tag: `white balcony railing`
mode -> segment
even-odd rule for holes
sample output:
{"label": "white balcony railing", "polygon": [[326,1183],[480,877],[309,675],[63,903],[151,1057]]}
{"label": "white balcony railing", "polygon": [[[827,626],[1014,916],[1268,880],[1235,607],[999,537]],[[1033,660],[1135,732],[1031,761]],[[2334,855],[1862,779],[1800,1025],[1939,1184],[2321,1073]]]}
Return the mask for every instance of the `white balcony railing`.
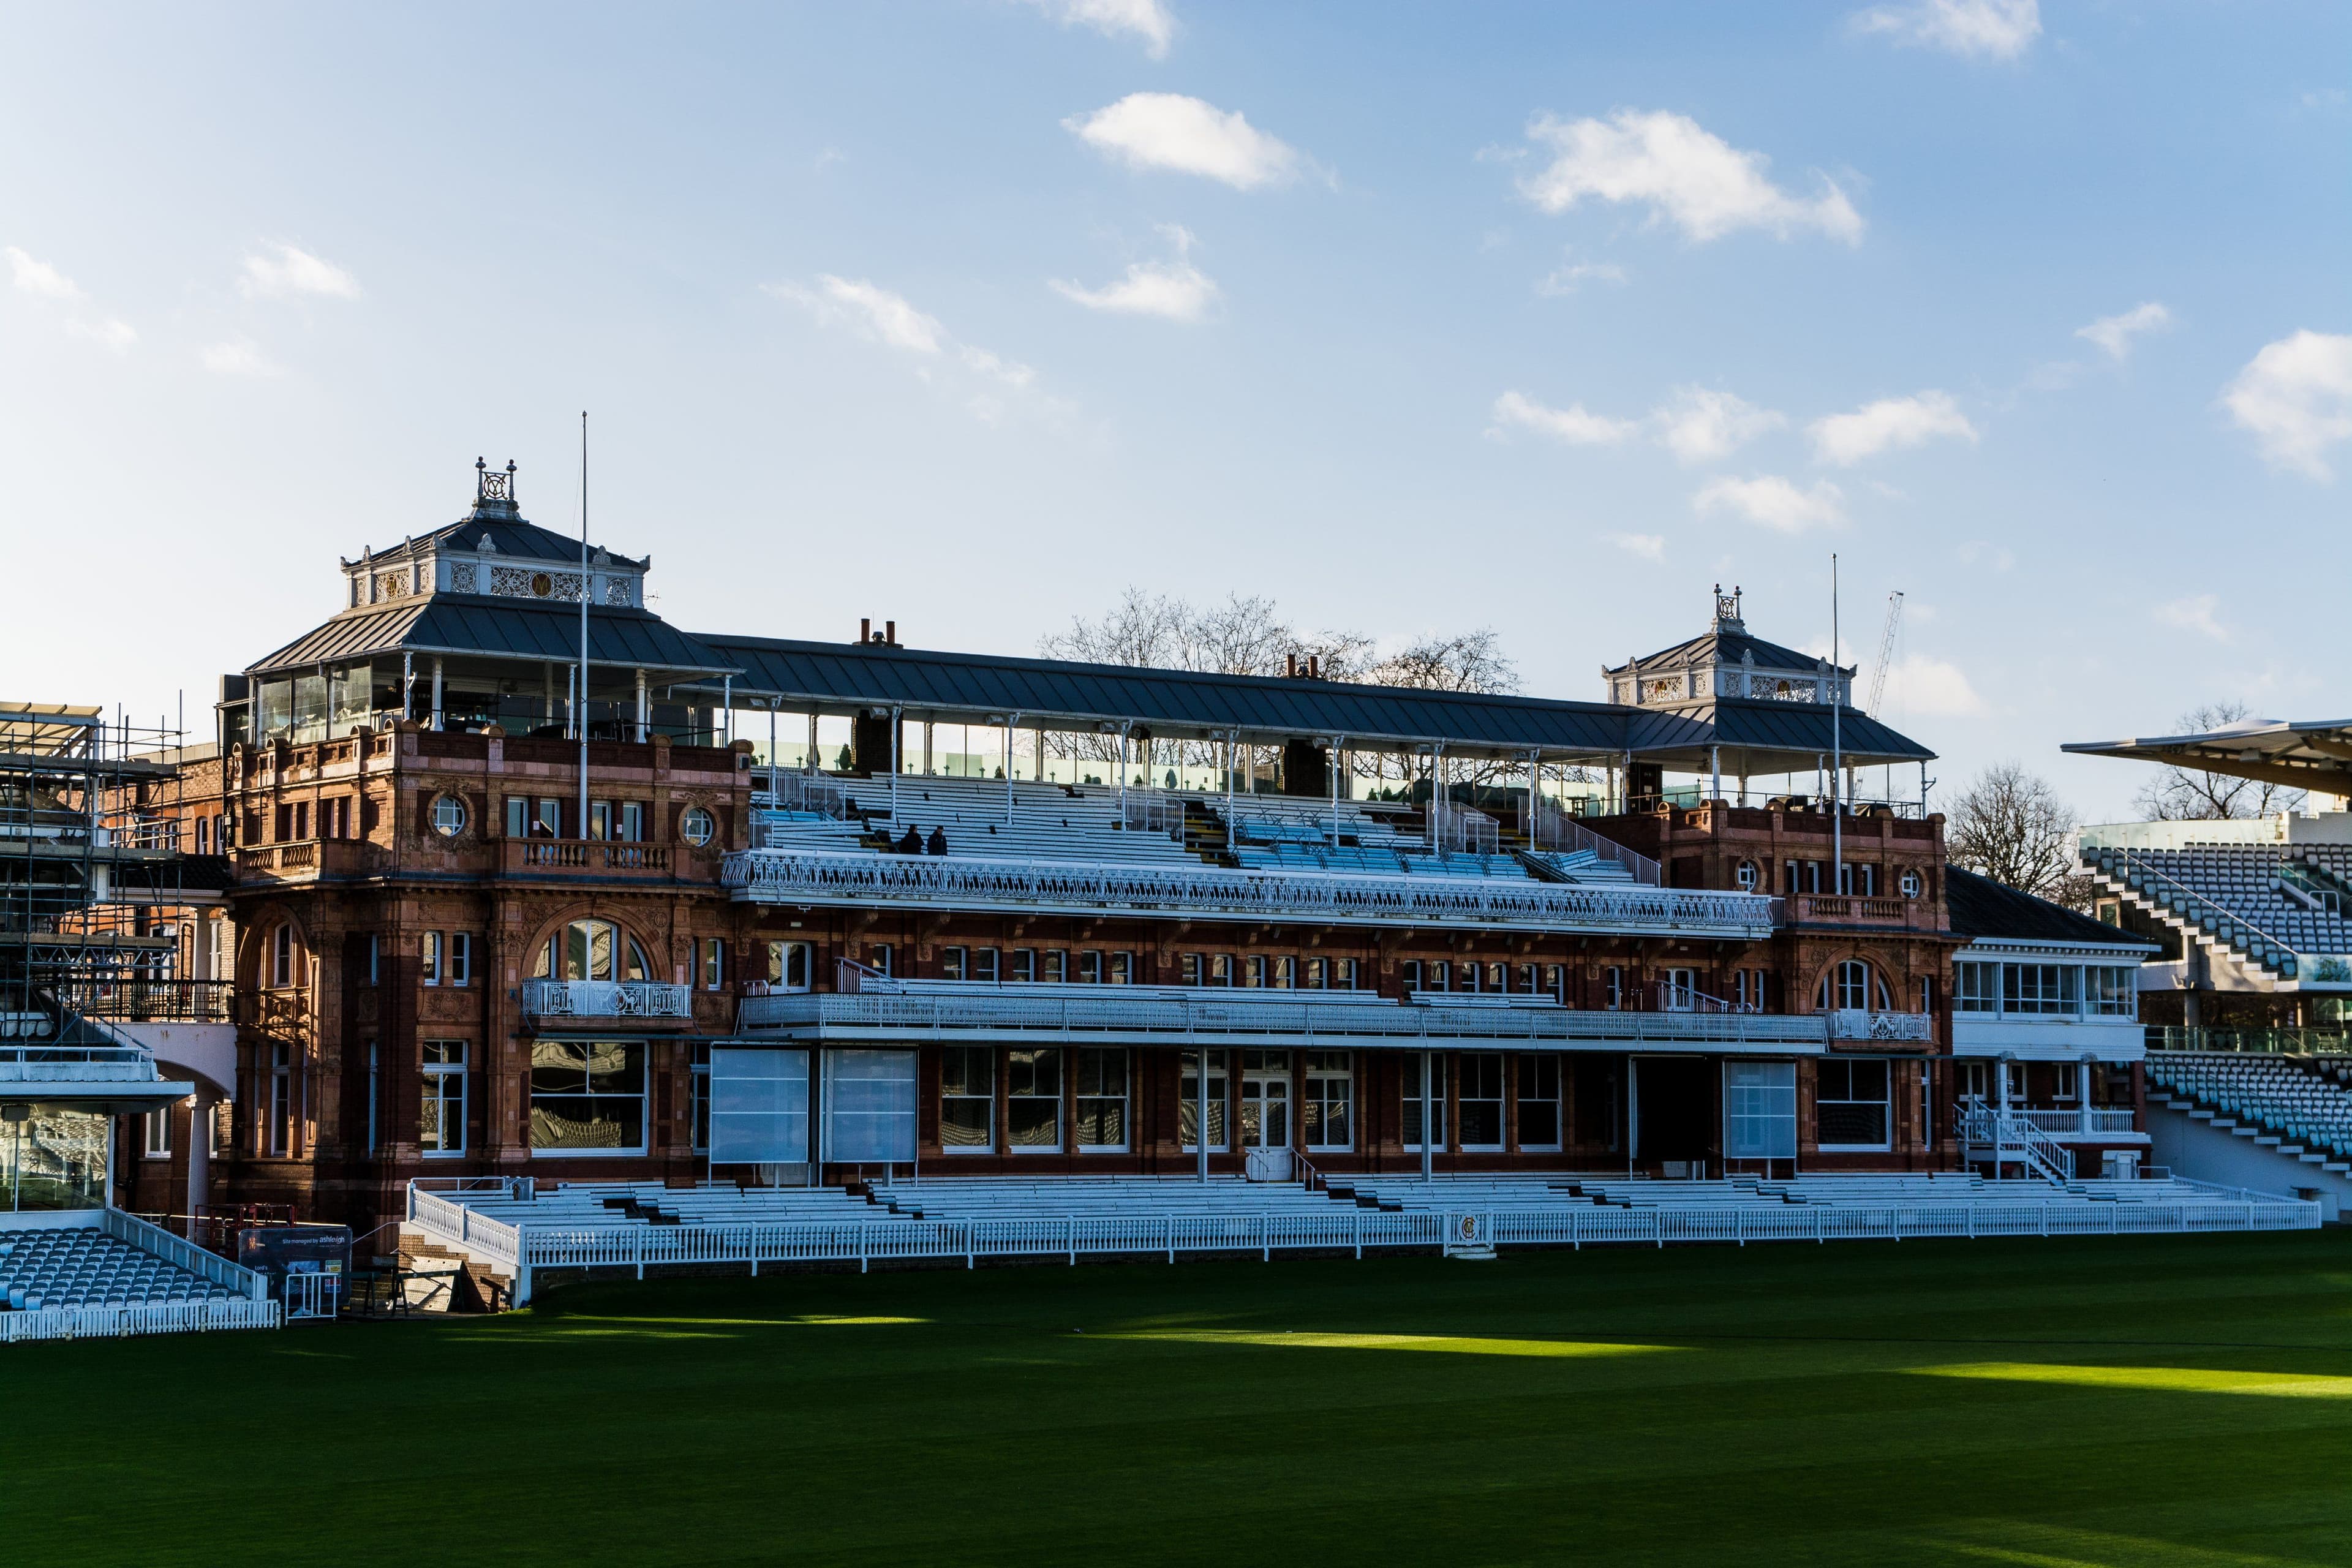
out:
{"label": "white balcony railing", "polygon": [[612,1017],[689,1018],[691,1015],[691,988],[686,985],[641,982],[531,980],[524,984],[522,1004],[525,1014],[540,1017]]}
{"label": "white balcony railing", "polygon": [[1773,900],[1762,895],[1637,886],[1572,886],[1507,879],[1412,875],[1391,877],[1253,869],[746,850],[727,856],[721,879],[748,900],[803,905],[869,905],[877,901],[985,910],[1069,909],[1182,914],[1201,919],[1296,918],[1402,927],[1436,922],[1571,931],[1693,933],[1760,939],[1771,931]]}
{"label": "white balcony railing", "polygon": [[2137,1131],[2134,1112],[2128,1109],[2092,1107],[2081,1110],[2064,1109],[2011,1109],[2007,1114],[2013,1120],[2047,1135],[2062,1138],[2131,1132]]}
{"label": "white balcony railing", "polygon": [[144,1050],[127,1047],[48,1046],[11,1046],[0,1047],[0,1082],[44,1084],[145,1083],[161,1081],[162,1076],[152,1057]]}
{"label": "white balcony railing", "polygon": [[1157,990],[1141,996],[1121,995],[1118,987],[1069,986],[1063,994],[862,991],[854,994],[803,994],[745,997],[738,1025],[744,1031],[780,1031],[814,1038],[1143,1040],[1154,1044],[1270,1042],[1302,1047],[1322,1042],[1334,1048],[1464,1041],[1559,1048],[1682,1047],[1724,1053],[1819,1054],[1827,1044],[1822,1016],[1598,1011],[1560,1007],[1408,1005],[1376,1000],[1280,1000],[1281,994],[1182,993]]}
{"label": "white balcony railing", "polygon": [[1834,1039],[1914,1044],[1933,1042],[1932,1016],[1923,1014],[1839,1009],[1830,1014],[1830,1035]]}

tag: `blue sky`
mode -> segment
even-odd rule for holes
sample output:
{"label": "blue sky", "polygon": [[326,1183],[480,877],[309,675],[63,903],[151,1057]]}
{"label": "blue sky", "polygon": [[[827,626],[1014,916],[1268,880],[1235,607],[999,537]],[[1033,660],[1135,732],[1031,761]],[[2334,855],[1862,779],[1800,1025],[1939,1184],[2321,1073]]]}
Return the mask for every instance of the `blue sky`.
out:
{"label": "blue sky", "polygon": [[655,556],[658,611],[686,627],[845,637],[869,614],[919,645],[1016,651],[1133,584],[1198,598],[1265,592],[1299,623],[1391,638],[1492,625],[1534,694],[1598,698],[1597,668],[1701,630],[1711,583],[1745,586],[1752,630],[1808,647],[1829,637],[1828,554],[1843,557],[1847,655],[1870,664],[1890,589],[1909,599],[1885,719],[1939,750],[1945,786],[2004,756],[2044,770],[2093,820],[2124,813],[2137,770],[2059,757],[2060,741],[2164,731],[2184,708],[2231,698],[2280,718],[2352,714],[2341,652],[2352,417],[2352,269],[2347,269],[2352,13],[2337,4],[1893,0],[1878,5],[1230,5],[1176,0],[947,0],[849,7],[0,7],[0,518],[15,586],[0,642],[8,693],[163,710],[336,609],[335,558],[459,516],[476,456],[519,461],[526,513],[570,528],[577,412],[593,411],[595,536]]}

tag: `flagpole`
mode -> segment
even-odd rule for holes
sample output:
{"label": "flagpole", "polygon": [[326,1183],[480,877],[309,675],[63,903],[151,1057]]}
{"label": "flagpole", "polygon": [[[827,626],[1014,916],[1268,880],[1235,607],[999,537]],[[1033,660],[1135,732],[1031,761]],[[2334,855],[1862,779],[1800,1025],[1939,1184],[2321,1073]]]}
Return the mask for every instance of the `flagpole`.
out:
{"label": "flagpole", "polygon": [[1829,684],[1832,710],[1832,742],[1830,782],[1832,829],[1832,891],[1840,896],[1845,892],[1842,847],[1842,821],[1844,804],[1842,794],[1842,695],[1841,648],[1838,611],[1838,556],[1832,552],[1832,656]]}
{"label": "flagpole", "polygon": [[584,841],[589,836],[589,761],[588,740],[589,608],[590,593],[587,487],[587,412],[581,415],[580,513],[581,537],[579,693],[578,716],[579,765],[576,837]]}

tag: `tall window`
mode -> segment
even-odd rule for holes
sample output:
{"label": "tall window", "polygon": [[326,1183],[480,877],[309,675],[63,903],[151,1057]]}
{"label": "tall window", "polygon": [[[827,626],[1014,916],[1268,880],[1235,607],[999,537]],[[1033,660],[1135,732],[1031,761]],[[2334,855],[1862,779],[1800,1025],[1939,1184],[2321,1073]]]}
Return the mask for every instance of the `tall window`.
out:
{"label": "tall window", "polygon": [[1194,986],[1203,984],[1204,976],[1203,956],[1196,952],[1187,952],[1179,956],[1179,980],[1181,984]]}
{"label": "tall window", "polygon": [[1564,1001],[1566,996],[1564,966],[1555,963],[1543,965],[1543,992],[1556,1001]]}
{"label": "tall window", "polygon": [[993,1151],[994,1050],[981,1047],[948,1047],[941,1049],[940,1142],[948,1153],[984,1153]]}
{"label": "tall window", "polygon": [[1531,1054],[1520,1056],[1517,1100],[1518,1142],[1523,1151],[1549,1151],[1562,1148],[1561,1063],[1558,1056]]}
{"label": "tall window", "polygon": [[1604,1006],[1610,1010],[1621,1010],[1624,1005],[1624,977],[1622,966],[1609,964],[1602,972]]}
{"label": "tall window", "polygon": [[1117,985],[1132,984],[1134,974],[1134,953],[1123,951],[1108,953],[1108,984]]}
{"label": "tall window", "polygon": [[695,1046],[689,1067],[689,1110],[690,1147],[694,1152],[707,1153],[710,1145],[710,1077],[709,1047]]}
{"label": "tall window", "polygon": [[1302,981],[1304,988],[1314,990],[1328,989],[1327,960],[1319,957],[1309,957],[1304,961]]}
{"label": "tall window", "polygon": [[290,923],[281,923],[272,932],[270,951],[270,984],[275,988],[289,988],[296,984],[294,931]]}
{"label": "tall window", "polygon": [[612,922],[599,920],[574,921],[555,933],[539,953],[535,975],[569,981],[646,981],[651,967],[642,948]]}
{"label": "tall window", "polygon": [[1010,981],[1024,984],[1037,980],[1037,954],[1034,949],[1020,948],[1010,951]]}
{"label": "tall window", "polygon": [[1695,969],[1686,967],[1673,967],[1665,970],[1662,989],[1665,1011],[1690,1011],[1696,1009],[1698,994]]}
{"label": "tall window", "polygon": [[582,1153],[642,1153],[646,1146],[646,1045],[638,1041],[561,1041],[541,1038],[531,1047],[531,1142],[534,1151]]}
{"label": "tall window", "polygon": [[1490,962],[1485,964],[1484,990],[1495,993],[1507,993],[1508,989],[1508,965],[1501,962]]}
{"label": "tall window", "polygon": [[1055,1150],[1060,1148],[1061,1051],[1057,1048],[1036,1048],[1007,1052],[1007,1131],[1009,1150]]}
{"label": "tall window", "polygon": [[1039,967],[1038,979],[1044,984],[1063,984],[1067,978],[1066,963],[1068,954],[1061,950],[1045,950],[1038,952]]}
{"label": "tall window", "polygon": [[172,1152],[171,1122],[173,1107],[167,1105],[159,1107],[146,1113],[143,1118],[143,1142],[142,1152],[145,1158],[154,1160],[168,1160]]}
{"label": "tall window", "polygon": [[1244,1050],[1243,1056],[1240,1115],[1243,1145],[1246,1148],[1287,1149],[1290,1143],[1289,1109],[1291,1084],[1290,1053],[1286,1050]]}
{"label": "tall window", "polygon": [[950,981],[962,981],[968,977],[969,949],[962,946],[946,946],[941,949],[941,977]]}
{"label": "tall window", "polygon": [[1459,1109],[1461,1146],[1465,1150],[1492,1151],[1505,1147],[1504,1120],[1505,1059],[1500,1053],[1475,1052],[1461,1055],[1459,1069]]}
{"label": "tall window", "polygon": [[1106,977],[1105,953],[1098,950],[1087,950],[1078,953],[1078,969],[1076,978],[1080,984],[1096,984],[1103,983]]}
{"label": "tall window", "polygon": [[866,963],[880,975],[888,976],[893,974],[895,955],[892,944],[886,942],[868,943],[866,950]]}
{"label": "tall window", "polygon": [[426,931],[422,934],[420,952],[420,981],[425,986],[437,986],[442,983],[445,937],[441,931]]}
{"label": "tall window", "polygon": [[1360,960],[1353,958],[1343,958],[1333,961],[1333,989],[1354,990],[1360,988]]}
{"label": "tall window", "polygon": [[525,797],[510,795],[504,797],[503,805],[504,836],[509,839],[529,837],[530,803]]}
{"label": "tall window", "polygon": [[1429,1093],[1433,1149],[1443,1149],[1446,1142],[1446,1058],[1441,1053],[1412,1053],[1405,1056],[1402,1078],[1402,1145],[1407,1150],[1418,1152],[1423,1148],[1422,1115],[1423,1069],[1425,1060],[1430,1069]]}
{"label": "tall window", "polygon": [[1817,1142],[1823,1149],[1883,1150],[1890,1147],[1889,1065],[1882,1060],[1825,1060],[1816,1063]]}
{"label": "tall window", "polygon": [[992,948],[972,949],[970,958],[970,979],[977,983],[992,984],[998,983],[1000,975],[1000,955],[998,950]]}
{"label": "tall window", "polygon": [[1860,960],[1845,960],[1835,964],[1823,976],[1817,996],[1817,1005],[1852,1011],[1889,1010],[1889,999],[1885,986],[1867,962]]}
{"label": "tall window", "polygon": [[271,1047],[266,1150],[272,1155],[283,1155],[291,1152],[293,1110],[292,1057],[290,1044],[277,1041]]}
{"label": "tall window", "polygon": [[446,981],[447,984],[459,987],[469,986],[472,978],[475,943],[471,933],[459,931],[449,933],[446,961]]}
{"label": "tall window", "polygon": [[366,1152],[373,1154],[377,1151],[380,1140],[381,1068],[378,1042],[371,1040],[366,1043],[366,1100],[364,1138]]}
{"label": "tall window", "polygon": [[365,983],[373,986],[380,984],[382,939],[380,933],[371,932],[364,936],[364,964]]}
{"label": "tall window", "polygon": [[1297,960],[1289,956],[1277,956],[1271,959],[1268,980],[1271,987],[1280,989],[1291,989],[1296,987],[1297,976]]}
{"label": "tall window", "polygon": [[1208,984],[1213,986],[1232,987],[1235,983],[1235,968],[1234,956],[1229,953],[1218,953],[1211,956]]}
{"label": "tall window", "polygon": [[419,1131],[420,1152],[434,1156],[458,1156],[466,1152],[467,1100],[467,1042],[453,1040],[427,1040],[421,1043],[424,1086]]}
{"label": "tall window", "polygon": [[1076,1051],[1076,1142],[1080,1152],[1124,1152],[1128,1146],[1129,1053],[1123,1048],[1084,1047]]}
{"label": "tall window", "polygon": [[1348,1051],[1307,1052],[1305,1061],[1305,1096],[1301,1110],[1305,1144],[1311,1151],[1349,1151],[1352,1146],[1353,1076],[1351,1056]]}
{"label": "tall window", "polygon": [[803,992],[811,989],[813,968],[813,947],[809,942],[770,941],[765,947],[766,968],[765,978],[771,991]]}
{"label": "tall window", "polygon": [[723,939],[707,938],[701,942],[701,966],[703,988],[709,991],[718,991],[723,987],[725,948]]}
{"label": "tall window", "polygon": [[[1200,1117],[1202,1083],[1201,1073],[1202,1051],[1187,1051],[1181,1057],[1179,1122],[1181,1145],[1186,1152],[1196,1152],[1202,1145]],[[1207,1051],[1207,1147],[1213,1152],[1224,1152],[1229,1146],[1226,1119],[1228,1053],[1222,1049]]]}
{"label": "tall window", "polygon": [[1264,988],[1267,983],[1267,961],[1265,955],[1253,955],[1247,957],[1244,963],[1243,984],[1246,988]]}

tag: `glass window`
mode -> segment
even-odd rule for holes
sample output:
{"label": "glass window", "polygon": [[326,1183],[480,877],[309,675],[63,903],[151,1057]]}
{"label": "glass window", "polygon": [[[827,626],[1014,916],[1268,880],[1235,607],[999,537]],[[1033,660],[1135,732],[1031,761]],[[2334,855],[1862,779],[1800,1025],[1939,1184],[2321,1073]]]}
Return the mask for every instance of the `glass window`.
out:
{"label": "glass window", "polygon": [[294,681],[293,740],[299,744],[327,739],[330,706],[329,680],[325,675],[299,676]]}
{"label": "glass window", "polygon": [[1105,977],[1104,953],[1097,950],[1087,950],[1078,953],[1077,979],[1079,983],[1091,984],[1101,984]]}
{"label": "glass window", "polygon": [[1059,1115],[1061,1108],[1061,1051],[1055,1047],[1009,1051],[1007,1055],[1007,1140],[1010,1150],[1055,1150],[1060,1148]]}
{"label": "glass window", "polygon": [[[1186,1051],[1181,1055],[1179,1119],[1181,1145],[1186,1152],[1197,1152],[1200,1148],[1200,1098],[1202,1092],[1200,1051]],[[1229,1146],[1226,1122],[1228,1052],[1221,1049],[1207,1052],[1207,1079],[1208,1148],[1213,1152],[1224,1152]]]}
{"label": "glass window", "polygon": [[1267,959],[1263,955],[1249,955],[1244,962],[1243,973],[1243,985],[1246,988],[1264,988],[1267,983]]}
{"label": "glass window", "polygon": [[1269,984],[1272,988],[1282,989],[1296,989],[1297,973],[1297,960],[1288,956],[1278,956],[1271,959],[1269,970]]}
{"label": "glass window", "polygon": [[1353,1060],[1348,1051],[1307,1052],[1305,1062],[1305,1096],[1301,1110],[1306,1146],[1311,1151],[1347,1151],[1352,1147]]}
{"label": "glass window", "polygon": [[1195,952],[1185,952],[1179,957],[1179,978],[1181,984],[1196,986],[1202,984],[1205,971],[1202,954]]}
{"label": "glass window", "polygon": [[1495,993],[1507,993],[1509,988],[1508,978],[1508,965],[1501,962],[1489,962],[1485,966],[1484,990]]}
{"label": "glass window", "polygon": [[970,955],[970,979],[982,984],[996,984],[999,979],[999,952],[993,948],[973,949]]}
{"label": "glass window", "polygon": [[424,1086],[419,1131],[420,1152],[433,1156],[460,1156],[466,1152],[467,1095],[467,1042],[448,1040],[427,1040],[421,1042]]}
{"label": "glass window", "polygon": [[534,821],[529,831],[531,837],[558,838],[562,837],[562,803],[561,797],[541,797],[535,803]]}
{"label": "glass window", "polygon": [[1242,1140],[1244,1149],[1287,1149],[1290,1144],[1289,1111],[1291,1083],[1290,1052],[1285,1050],[1244,1050],[1244,1055],[1239,1114]]}
{"label": "glass window", "polygon": [[994,1050],[987,1047],[948,1047],[941,1049],[940,1142],[944,1151],[950,1153],[990,1152],[993,1148]]}
{"label": "glass window", "polygon": [[1036,951],[1021,947],[1011,951],[1009,981],[1018,984],[1033,983],[1037,977]]}
{"label": "glass window", "polygon": [[271,951],[271,986],[278,988],[286,988],[294,985],[294,934],[291,925],[281,923],[273,932]]}
{"label": "glass window", "polygon": [[1334,982],[1333,988],[1342,990],[1354,990],[1360,987],[1360,961],[1353,958],[1344,958],[1334,961]]}
{"label": "glass window", "polygon": [[1826,1060],[1816,1063],[1817,1142],[1823,1148],[1886,1150],[1890,1145],[1889,1065],[1882,1060]]}
{"label": "glass window", "polygon": [[2012,963],[2003,965],[2003,1011],[2011,1013],[2044,1016],[2074,1015],[2078,1009],[2081,970],[2074,965]]}
{"label": "glass window", "polygon": [[292,727],[293,703],[292,681],[289,680],[264,681],[259,687],[259,708],[258,732],[264,739],[288,732]]}
{"label": "glass window", "polygon": [[1410,1053],[1404,1058],[1402,1092],[1402,1147],[1416,1152],[1422,1148],[1422,1116],[1423,1068],[1425,1060],[1431,1068],[1429,1087],[1434,1148],[1444,1149],[1446,1140],[1446,1058],[1440,1053]]}
{"label": "glass window", "polygon": [[1459,1060],[1459,1110],[1461,1146],[1465,1150],[1500,1150],[1504,1145],[1504,1057],[1498,1052],[1463,1053]]}
{"label": "glass window", "polygon": [[1040,969],[1038,977],[1040,982],[1049,984],[1063,984],[1066,979],[1067,952],[1060,950],[1043,950],[1038,955]]}
{"label": "glass window", "polygon": [[646,837],[645,826],[646,805],[639,802],[620,802],[614,837],[622,842],[643,842]]}
{"label": "glass window", "polygon": [[1423,966],[1421,960],[1408,960],[1402,963],[1400,969],[1403,989],[1409,993],[1423,989]]}
{"label": "glass window", "polygon": [[643,1152],[646,1145],[646,1046],[641,1042],[610,1041],[583,1042],[541,1039],[532,1043],[530,1079],[530,1133],[533,1151],[611,1153]]}
{"label": "glass window", "polygon": [[[647,981],[651,968],[642,947],[608,921],[574,921],[553,935],[541,951],[534,972],[535,977],[577,981]],[[614,973],[616,961],[625,961],[621,973]]]}
{"label": "glass window", "polygon": [[962,946],[946,946],[941,951],[941,977],[950,981],[961,981],[967,978],[969,950]]}
{"label": "glass window", "polygon": [[1234,955],[1227,953],[1219,953],[1212,956],[1208,984],[1213,986],[1231,987],[1235,984],[1235,967]]}
{"label": "glass window", "polygon": [[1081,1152],[1123,1152],[1128,1146],[1129,1053],[1123,1048],[1085,1047],[1076,1051],[1076,1143]]}
{"label": "glass window", "polygon": [[1610,964],[1603,969],[1603,995],[1605,1007],[1610,1010],[1621,1010],[1624,1004],[1624,983],[1622,967]]}
{"label": "glass window", "polygon": [[1520,1057],[1517,1098],[1518,1143],[1523,1150],[1537,1151],[1557,1150],[1562,1148],[1561,1063],[1558,1056],[1531,1054]]}
{"label": "glass window", "polygon": [[689,1069],[689,1111],[690,1146],[695,1152],[708,1152],[709,1146],[710,1115],[710,1077],[709,1048],[706,1044],[694,1047]]}
{"label": "glass window", "polygon": [[711,812],[699,805],[687,807],[680,819],[680,833],[688,843],[698,847],[709,844],[716,834],[716,821]]}
{"label": "glass window", "polygon": [[1794,1160],[1797,1153],[1796,1117],[1797,1113],[1796,1065],[1792,1062],[1725,1062],[1726,1160]]}
{"label": "glass window", "polygon": [[589,807],[589,824],[588,837],[596,840],[608,840],[612,837],[613,821],[613,803],[606,801],[592,801]]}
{"label": "glass window", "polygon": [[724,942],[722,939],[706,938],[700,942],[702,956],[702,982],[705,990],[717,991],[722,988],[724,973]]}
{"label": "glass window", "polygon": [[1114,952],[1108,954],[1108,983],[1116,985],[1125,985],[1132,983],[1134,971],[1134,955],[1128,952]]}
{"label": "glass window", "polygon": [[1671,967],[1665,970],[1662,988],[1664,1011],[1691,1011],[1696,1008],[1698,994],[1695,969],[1686,967]]}
{"label": "glass window", "polygon": [[464,802],[456,795],[442,795],[434,801],[431,812],[431,824],[436,832],[445,837],[454,837],[463,831],[467,824],[467,815]]}
{"label": "glass window", "polygon": [[1543,992],[1557,1001],[1565,1000],[1564,966],[1552,963],[1543,966]]}
{"label": "glass window", "polygon": [[448,984],[460,987],[470,985],[472,976],[474,944],[471,932],[454,932],[449,934],[446,978]]}
{"label": "glass window", "polygon": [[2000,1011],[2000,964],[1991,963],[1969,961],[1956,963],[1954,966],[1954,1007],[1957,1012],[1991,1014]]}
{"label": "glass window", "polygon": [[811,989],[813,963],[813,945],[804,942],[769,941],[765,945],[765,980],[771,991],[800,992]]}
{"label": "glass window", "polygon": [[1302,968],[1302,984],[1305,988],[1314,990],[1328,989],[1328,961],[1318,957],[1310,957],[1304,961]]}
{"label": "glass window", "polygon": [[866,963],[876,973],[886,977],[894,973],[894,950],[892,944],[886,942],[869,943],[866,949]]}
{"label": "glass window", "polygon": [[444,933],[437,931],[423,932],[420,952],[420,979],[422,984],[428,986],[436,986],[441,984],[443,969]]}
{"label": "glass window", "polygon": [[172,1152],[171,1123],[173,1108],[167,1105],[159,1107],[142,1116],[143,1129],[142,1152],[146,1159],[169,1160]]}
{"label": "glass window", "polygon": [[2137,972],[2132,967],[2092,966],[2085,971],[2087,1010],[2095,1016],[2129,1018],[2136,1016]]}

